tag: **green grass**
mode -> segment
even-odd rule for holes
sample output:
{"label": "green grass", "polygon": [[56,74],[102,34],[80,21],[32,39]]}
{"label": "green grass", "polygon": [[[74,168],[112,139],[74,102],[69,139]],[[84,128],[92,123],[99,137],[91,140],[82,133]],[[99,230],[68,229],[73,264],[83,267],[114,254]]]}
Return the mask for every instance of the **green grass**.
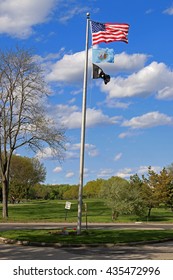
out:
{"label": "green grass", "polygon": [[161,240],[167,238],[173,238],[173,230],[115,230],[93,230],[83,231],[81,235],[65,235],[60,234],[60,229],[55,230],[12,230],[8,231],[0,232],[1,237],[23,241],[38,242],[54,243],[69,244],[96,244],[114,243],[112,244],[121,243],[144,241],[153,240],[151,241]]}
{"label": "green grass", "polygon": [[[84,231],[79,236],[70,234],[66,236],[60,234],[60,229],[58,230],[13,230],[0,232],[0,236],[12,239],[23,240],[34,242],[61,243],[71,243],[75,244],[86,243],[84,244],[98,243],[102,244],[107,243],[119,243],[140,241],[164,239],[167,238],[173,238],[173,230],[116,230],[94,230]],[[19,204],[9,205],[9,219],[5,222],[73,222],[77,223],[77,201],[71,201],[72,203],[71,210],[65,210],[65,201],[53,200],[55,201],[33,201]],[[112,222],[111,217],[111,210],[106,205],[103,200],[89,199],[91,200],[83,200],[87,203],[88,209],[88,223],[95,222],[99,223],[103,222],[107,223]],[[173,222],[173,212],[169,209],[159,208],[152,210],[151,216],[149,221],[156,222],[164,222],[168,223]],[[123,222],[148,221],[145,216],[141,219],[134,215],[125,215],[120,217],[114,222]],[[83,222],[85,222],[85,212],[83,208]],[[0,216],[0,222],[4,222],[1,215]],[[66,211],[67,211],[67,218],[65,221]],[[2,209],[2,205],[0,205],[0,212]]]}
{"label": "green grass", "polygon": [[[71,201],[72,203],[71,210],[65,210],[65,201],[56,200],[52,200],[46,201],[34,201],[17,204],[9,204],[9,217],[5,222],[66,222],[77,222],[77,201]],[[107,208],[107,207],[103,200],[97,199],[83,200],[87,203],[88,211],[87,215],[88,219],[88,222],[103,222],[107,223],[112,222],[111,217],[111,209]],[[162,222],[173,222],[173,212],[169,209],[161,208],[156,209],[152,209],[151,216],[149,220],[146,217],[140,218],[134,215],[125,215],[119,216],[115,222],[129,222],[142,221],[147,222],[145,221]],[[85,222],[85,213],[83,208],[83,222]],[[0,215],[0,222],[4,222],[1,213]],[[0,213],[2,210],[2,204],[0,204]],[[66,211],[67,211],[67,218],[65,221]]]}

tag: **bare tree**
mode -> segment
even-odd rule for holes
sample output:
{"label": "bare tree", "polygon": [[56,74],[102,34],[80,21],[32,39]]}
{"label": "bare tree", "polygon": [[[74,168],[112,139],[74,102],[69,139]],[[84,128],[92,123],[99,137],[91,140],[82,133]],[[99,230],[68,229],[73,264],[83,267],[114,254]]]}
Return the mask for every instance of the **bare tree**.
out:
{"label": "bare tree", "polygon": [[14,50],[9,50],[5,52],[0,51],[0,132],[0,177],[2,184],[3,210],[3,218],[8,218],[8,203],[9,177],[10,167],[12,155],[16,149],[23,146],[27,146],[35,152],[41,150],[45,147],[50,147],[58,158],[61,159],[63,155],[65,140],[65,131],[59,126],[50,118],[49,118],[44,105],[48,91],[44,78],[43,72],[41,68],[30,51],[17,48]]}

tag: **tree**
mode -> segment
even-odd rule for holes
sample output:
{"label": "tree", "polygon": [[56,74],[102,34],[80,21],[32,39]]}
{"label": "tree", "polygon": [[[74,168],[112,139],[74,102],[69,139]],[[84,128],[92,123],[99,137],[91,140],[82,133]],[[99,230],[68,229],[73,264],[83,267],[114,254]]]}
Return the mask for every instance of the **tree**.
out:
{"label": "tree", "polygon": [[95,180],[87,182],[85,186],[84,187],[83,192],[83,196],[87,198],[97,198],[99,195],[102,184],[103,186],[104,179],[98,179],[96,180]]}
{"label": "tree", "polygon": [[73,186],[70,186],[68,190],[65,191],[63,195],[63,199],[77,199],[78,197],[78,192],[79,186],[75,185],[71,185]]}
{"label": "tree", "polygon": [[147,177],[143,176],[142,175],[144,186],[144,193],[148,202],[148,207],[149,211],[148,213],[148,217],[150,217],[151,212],[152,208],[156,207],[157,206],[162,203],[166,204],[168,201],[168,197],[169,189],[171,185],[171,180],[172,182],[171,176],[170,176],[168,171],[164,168],[158,173],[157,173],[149,167]]}
{"label": "tree", "polygon": [[2,202],[2,187],[0,183],[0,202]]}
{"label": "tree", "polygon": [[29,194],[32,199],[45,199],[45,200],[49,199],[50,193],[50,187],[48,185],[44,185],[36,184],[32,187],[31,186],[30,192]]}
{"label": "tree", "polygon": [[45,167],[41,164],[37,158],[32,158],[24,157],[13,155],[11,160],[10,173],[10,182],[9,193],[9,197],[12,202],[19,201],[24,198],[28,199],[29,195],[29,192],[30,188],[36,184],[44,181],[46,177],[46,172]]}
{"label": "tree", "polygon": [[40,66],[30,51],[17,48],[14,50],[8,50],[4,52],[0,51],[0,110],[1,114],[0,139],[0,173],[2,184],[3,208],[2,214],[4,219],[8,217],[8,200],[9,188],[10,168],[12,156],[15,150],[23,146],[26,146],[35,152],[49,146],[54,154],[60,160],[63,155],[65,140],[65,131],[49,117],[45,107],[48,90],[44,78],[43,72]]}
{"label": "tree", "polygon": [[166,205],[171,208],[171,211],[173,211],[173,163],[167,167],[166,168],[167,174],[168,172],[169,179],[169,183],[167,185],[167,196]]}
{"label": "tree", "polygon": [[136,189],[138,192],[139,197],[140,196],[142,208],[143,214],[143,217],[148,209],[147,217],[148,216],[149,218],[152,209],[157,203],[153,190],[154,189],[149,186],[149,181],[143,175],[141,179],[136,173],[135,175],[131,176],[130,179],[130,184],[132,189]]}
{"label": "tree", "polygon": [[126,180],[122,178],[116,176],[111,177],[111,178],[104,182],[103,186],[101,189],[101,197],[105,199],[107,204],[112,210],[112,220],[115,220],[121,214],[130,214],[135,213],[133,214],[141,215],[142,212],[143,214],[143,205],[139,190],[136,189],[131,187],[130,183]]}

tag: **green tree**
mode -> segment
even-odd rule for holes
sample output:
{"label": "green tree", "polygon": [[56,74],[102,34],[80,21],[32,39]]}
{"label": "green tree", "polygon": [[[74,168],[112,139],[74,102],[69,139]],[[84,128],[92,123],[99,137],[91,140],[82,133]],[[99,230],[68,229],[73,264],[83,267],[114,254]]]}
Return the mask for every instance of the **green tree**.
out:
{"label": "green tree", "polygon": [[71,186],[70,186],[68,190],[66,190],[63,194],[63,199],[77,199],[78,197],[78,191],[79,187],[77,185],[73,185]]}
{"label": "green tree", "polygon": [[166,203],[168,196],[168,191],[170,183],[170,177],[166,169],[164,168],[158,173],[157,173],[149,167],[147,176],[142,175],[143,183],[143,191],[144,197],[146,201],[148,209],[148,217],[150,217],[152,208],[157,207],[162,203]]}
{"label": "green tree", "polygon": [[44,166],[40,163],[38,159],[34,158],[23,157],[19,156],[13,155],[11,160],[10,173],[10,182],[9,193],[9,197],[12,202],[19,201],[24,198],[27,199],[29,198],[29,192],[30,188],[36,184],[44,181],[46,177],[46,170]]}
{"label": "green tree", "polygon": [[49,197],[51,200],[60,199],[61,199],[60,195],[59,188],[58,186],[49,186],[50,190]]}
{"label": "green tree", "polygon": [[45,107],[48,88],[44,80],[44,74],[39,64],[30,51],[17,48],[13,50],[0,51],[0,110],[1,114],[0,118],[1,122],[0,137],[0,175],[2,183],[3,203],[3,208],[2,212],[3,218],[8,218],[8,205],[9,185],[11,160],[15,150],[23,146],[26,146],[35,152],[49,146],[56,157],[60,160],[63,155],[65,140],[65,134],[63,129],[61,129],[59,124],[49,117]]}
{"label": "green tree", "polygon": [[131,187],[130,183],[126,180],[122,178],[115,176],[105,181],[101,189],[100,193],[102,198],[104,198],[108,207],[112,209],[112,220],[113,220],[117,219],[120,214],[130,214],[135,213],[133,214],[141,215],[142,212],[143,214],[143,209],[144,205],[142,203],[142,199],[141,199],[139,190]]}
{"label": "green tree", "polygon": [[0,182],[0,202],[2,202],[2,186]]}
{"label": "green tree", "polygon": [[171,164],[164,169],[167,171],[168,178],[167,179],[167,184],[166,186],[167,190],[166,205],[171,208],[172,212],[173,210],[173,163]]}
{"label": "green tree", "polygon": [[130,179],[130,184],[132,189],[136,189],[140,197],[142,207],[143,215],[144,217],[145,215],[146,214],[149,218],[152,209],[157,203],[157,202],[153,193],[153,189],[149,186],[148,181],[143,175],[141,179],[136,173],[135,175],[131,176]]}
{"label": "green tree", "polygon": [[41,199],[46,200],[50,198],[50,187],[48,185],[44,185],[37,183],[39,184],[36,184],[32,187],[31,188],[29,194],[29,196],[33,199]]}
{"label": "green tree", "polygon": [[87,183],[84,187],[83,192],[83,196],[87,198],[96,198],[98,197],[100,193],[101,187],[103,185],[104,179],[99,179],[95,180],[87,182]]}

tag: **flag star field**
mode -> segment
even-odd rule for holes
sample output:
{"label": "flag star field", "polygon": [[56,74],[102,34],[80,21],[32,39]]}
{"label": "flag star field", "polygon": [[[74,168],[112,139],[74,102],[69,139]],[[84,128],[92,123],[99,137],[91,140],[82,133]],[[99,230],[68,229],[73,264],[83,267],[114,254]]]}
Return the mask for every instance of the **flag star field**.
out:
{"label": "flag star field", "polygon": [[[42,66],[45,71],[45,79],[48,84],[51,94],[45,101],[47,112],[54,120],[66,130],[67,143],[63,161],[52,158],[51,150],[47,148],[35,154],[23,147],[15,152],[21,156],[36,157],[46,166],[47,175],[45,184],[79,184],[79,169],[83,84],[85,57],[86,25],[87,13],[90,13],[90,22],[94,29],[89,28],[89,50],[87,96],[84,172],[84,183],[100,178],[107,179],[113,176],[119,176],[127,179],[136,173],[140,176],[147,173],[149,165],[158,173],[162,168],[173,163],[173,34],[173,2],[166,0],[130,0],[118,1],[88,0],[84,1],[78,0],[71,1],[49,0],[0,0],[0,47],[2,51],[18,46],[24,48],[31,48],[37,60]],[[93,79],[92,73],[93,69],[93,51],[103,50],[103,54],[99,56],[100,60],[96,65],[102,69],[105,74],[110,75],[110,81],[105,84],[102,78]],[[119,24],[118,33],[122,27],[119,40],[113,36],[115,24]],[[101,33],[99,41],[93,41],[92,33]],[[114,57],[109,60],[107,55],[114,53]],[[125,31],[121,25],[125,25]],[[108,41],[104,41],[104,35]],[[104,54],[106,48],[108,54]]]}

